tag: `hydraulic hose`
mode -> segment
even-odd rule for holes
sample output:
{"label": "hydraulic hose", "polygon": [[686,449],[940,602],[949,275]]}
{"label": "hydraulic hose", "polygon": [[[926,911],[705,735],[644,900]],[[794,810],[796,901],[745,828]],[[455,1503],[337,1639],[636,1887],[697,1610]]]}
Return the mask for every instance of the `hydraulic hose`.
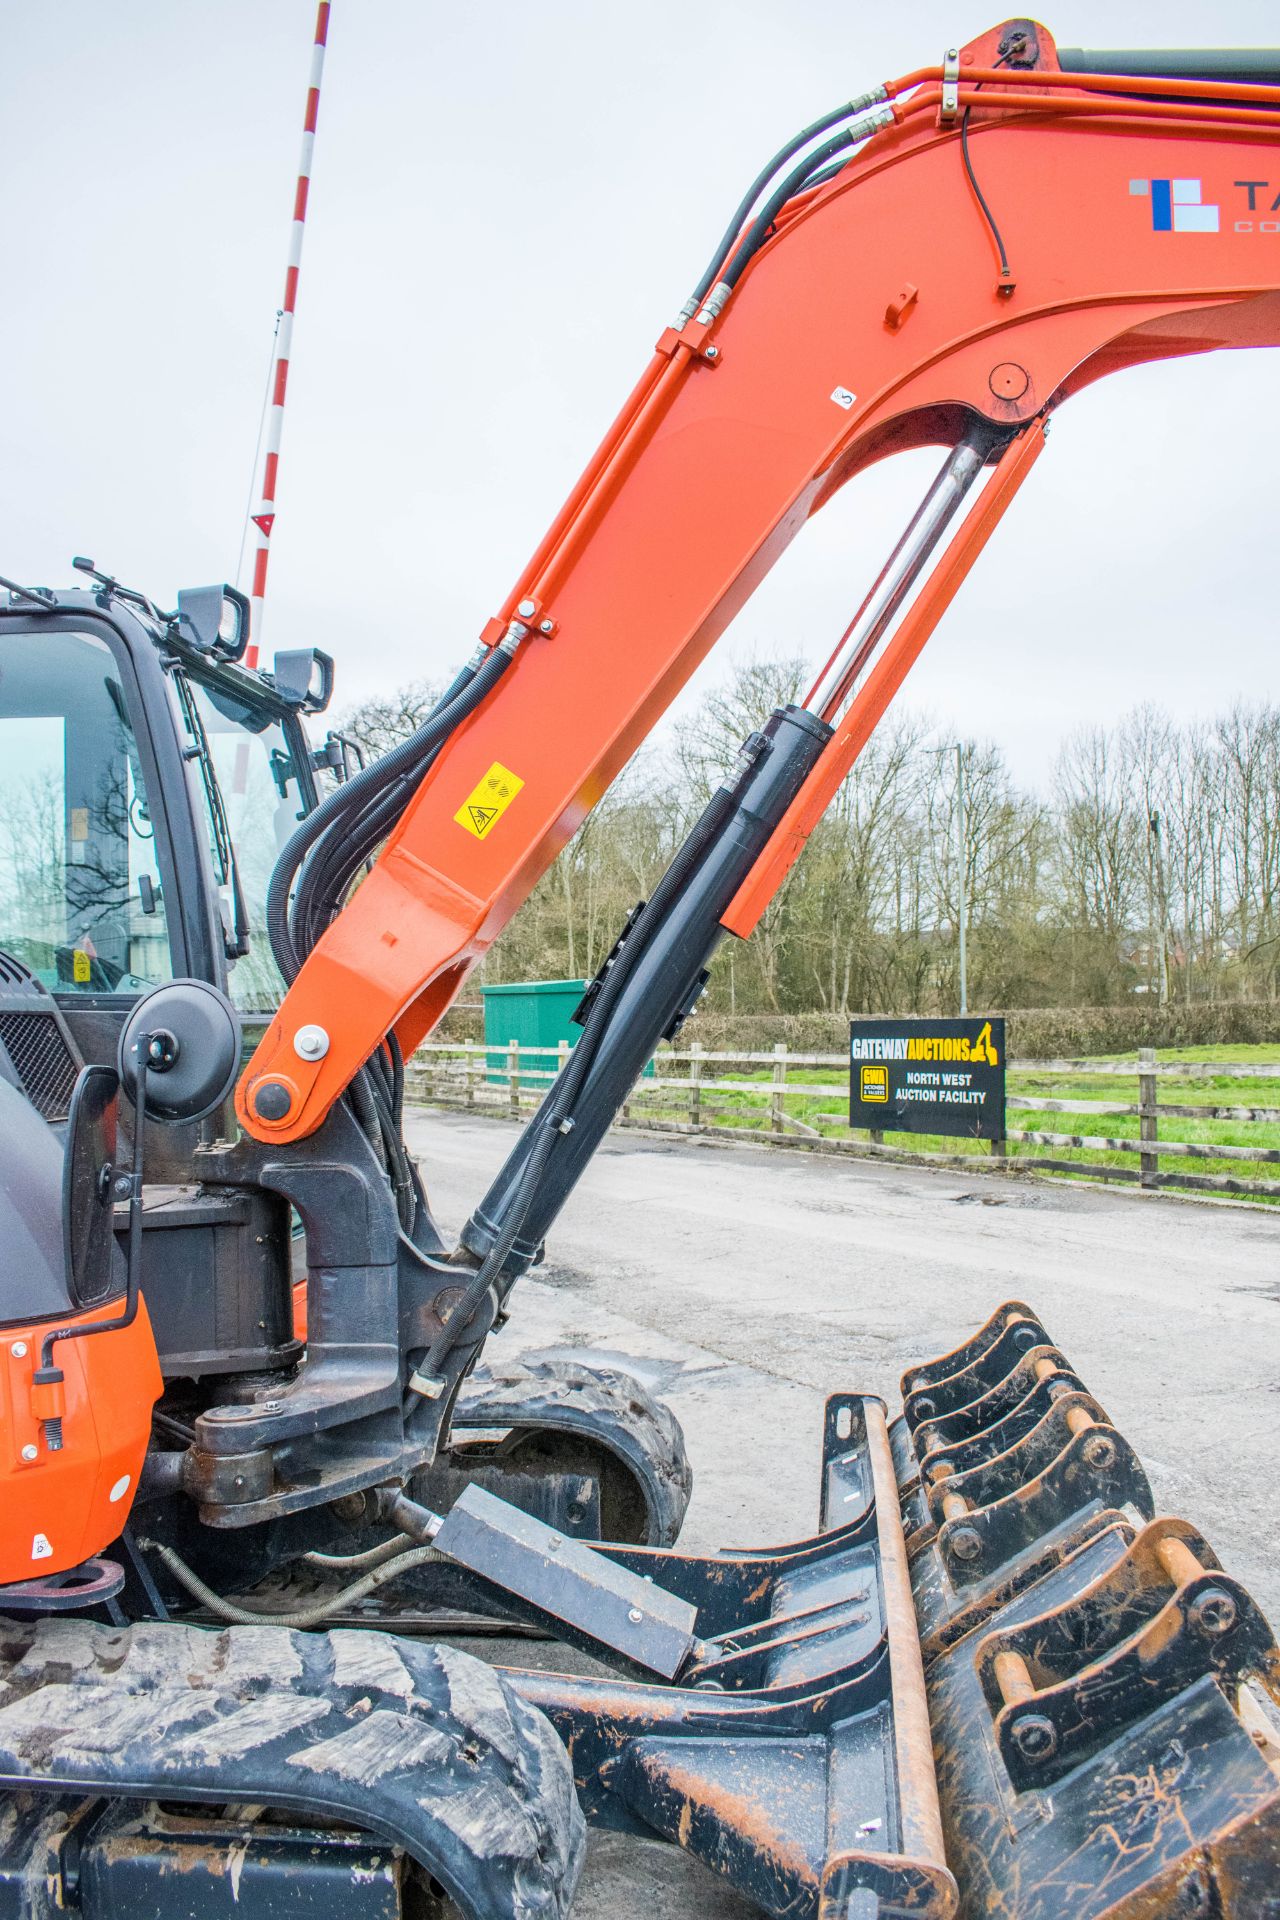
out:
{"label": "hydraulic hose", "polygon": [[724,262],[755,206],[757,199],[785,164],[813,140],[834,127],[887,97],[881,86],[844,103],[809,125],[784,145],[760,172],[737,207],[719,243],[690,300],[688,317],[701,306],[716,281]]}
{"label": "hydraulic hose", "polygon": [[809,154],[783,181],[765,202],[723,272],[722,279],[726,288],[733,289],[749,261],[762,245],[779,212],[792,197],[810,186],[836,156],[857,144],[861,135],[858,131],[846,129]]}
{"label": "hydraulic hose", "polygon": [[351,1572],[361,1571],[380,1565],[409,1551],[414,1543],[403,1534],[399,1534],[375,1546],[352,1554],[340,1554],[314,1550],[302,1555],[306,1563],[321,1568]]}
{"label": "hydraulic hose", "polygon": [[237,1625],[275,1625],[301,1629],[313,1627],[413,1568],[437,1557],[434,1547],[406,1545],[406,1550],[391,1556],[350,1585],[308,1607],[297,1609],[275,1609],[268,1607],[249,1607],[226,1599],[207,1585],[172,1548],[156,1542],[146,1543],[175,1580],[196,1600],[223,1621]]}

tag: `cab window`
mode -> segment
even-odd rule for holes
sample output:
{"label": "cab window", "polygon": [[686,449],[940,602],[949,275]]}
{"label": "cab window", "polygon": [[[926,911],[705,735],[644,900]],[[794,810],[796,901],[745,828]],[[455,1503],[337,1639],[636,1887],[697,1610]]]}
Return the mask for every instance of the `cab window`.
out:
{"label": "cab window", "polygon": [[143,770],[119,672],[107,644],[91,634],[29,631],[0,635],[0,945],[26,964],[50,989],[62,993],[135,993],[172,977],[166,906],[156,855],[155,830]]}
{"label": "cab window", "polygon": [[234,929],[235,903],[231,887],[230,856],[232,848],[247,920],[249,953],[229,963],[229,991],[242,1011],[273,1011],[284,994],[284,984],[272,957],[266,926],[266,895],[276,857],[308,809],[289,736],[267,707],[239,697],[234,690],[185,677],[183,705],[189,734],[203,734],[215,775],[214,792],[205,787],[203,802],[225,927]]}

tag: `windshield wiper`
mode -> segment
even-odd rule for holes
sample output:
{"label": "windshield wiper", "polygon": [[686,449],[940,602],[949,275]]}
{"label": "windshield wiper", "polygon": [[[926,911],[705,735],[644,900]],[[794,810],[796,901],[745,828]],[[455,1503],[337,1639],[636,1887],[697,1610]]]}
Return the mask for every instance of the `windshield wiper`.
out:
{"label": "windshield wiper", "polygon": [[227,959],[241,959],[250,952],[250,934],[247,911],[231,834],[214,762],[203,721],[185,676],[175,672],[174,677],[185,719],[194,744],[186,752],[199,764],[210,821],[217,882],[230,890],[232,907],[232,927],[229,935],[224,927],[224,948]]}

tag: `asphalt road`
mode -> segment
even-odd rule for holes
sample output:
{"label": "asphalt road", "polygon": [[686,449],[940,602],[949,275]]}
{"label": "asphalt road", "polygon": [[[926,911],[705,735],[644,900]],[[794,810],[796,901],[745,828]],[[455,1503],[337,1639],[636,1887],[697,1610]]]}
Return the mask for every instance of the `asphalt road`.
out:
{"label": "asphalt road", "polygon": [[[637,1372],[670,1403],[685,1427],[696,1481],[683,1542],[697,1549],[771,1542],[811,1531],[816,1522],[821,1407],[826,1392],[849,1387],[882,1393],[896,1411],[901,1370],[958,1344],[1006,1297],[1027,1300],[1144,1461],[1159,1509],[1189,1518],[1280,1626],[1275,1459],[1280,1433],[1280,1215],[1266,1210],[1038,1181],[1009,1180],[627,1133],[611,1135],[554,1229],[547,1264],[518,1287],[511,1321],[490,1352],[590,1347]],[[694,1863],[641,1841],[597,1838],[575,1911],[584,1920],[726,1920],[749,1912]],[[501,1121],[417,1111],[407,1127],[440,1221],[456,1230],[506,1153],[517,1129]]]}

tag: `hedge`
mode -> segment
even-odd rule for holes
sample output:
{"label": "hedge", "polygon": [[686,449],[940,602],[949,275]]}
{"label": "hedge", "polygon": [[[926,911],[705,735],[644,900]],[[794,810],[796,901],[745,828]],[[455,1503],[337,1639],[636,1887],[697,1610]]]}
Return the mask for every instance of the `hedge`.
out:
{"label": "hedge", "polygon": [[[1168,1048],[1207,1045],[1248,1044],[1280,1041],[1280,1002],[1191,1003],[1164,1007],[1146,1000],[1139,1004],[1100,1008],[1013,1009],[1005,1012],[1009,1051],[1014,1058],[1054,1058],[1129,1052],[1141,1046]],[[709,1050],[767,1051],[781,1041],[794,1051],[839,1052],[847,1045],[849,1019],[821,1012],[786,1014],[697,1014],[684,1026],[678,1045],[695,1040]],[[454,1042],[483,1039],[483,1015],[479,1004],[465,1002],[449,1010],[435,1037]]]}

